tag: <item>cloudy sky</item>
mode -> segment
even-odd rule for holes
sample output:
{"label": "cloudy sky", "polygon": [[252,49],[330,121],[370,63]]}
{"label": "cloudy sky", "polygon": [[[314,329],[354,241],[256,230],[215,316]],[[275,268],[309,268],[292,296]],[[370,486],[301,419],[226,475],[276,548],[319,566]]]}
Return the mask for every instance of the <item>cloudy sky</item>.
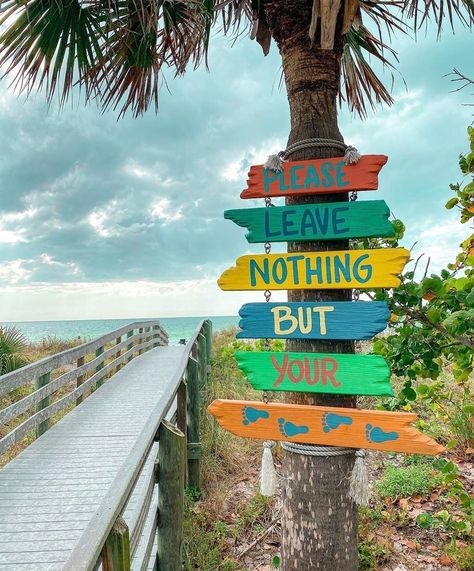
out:
{"label": "cloudy sky", "polygon": [[[262,294],[220,292],[215,283],[219,274],[243,253],[261,253],[262,246],[246,244],[244,230],[223,219],[224,209],[257,205],[239,200],[249,165],[262,162],[269,153],[283,149],[289,127],[286,93],[278,88],[281,70],[276,48],[265,59],[256,44],[243,37],[234,45],[226,38],[216,38],[210,56],[210,72],[200,69],[174,81],[168,74],[169,91],[162,91],[158,116],[151,112],[141,119],[126,118],[118,122],[115,113],[102,114],[93,106],[84,109],[77,100],[60,114],[56,108],[48,110],[41,95],[33,95],[27,100],[14,96],[4,79],[0,84],[0,321],[236,314],[241,302],[261,299]],[[448,184],[459,179],[456,166],[458,154],[466,148],[465,126],[470,123],[472,110],[461,105],[470,98],[470,92],[450,93],[452,86],[444,76],[455,66],[472,76],[472,35],[462,30],[454,37],[448,30],[439,43],[433,33],[414,41],[402,38],[394,43],[400,55],[400,71],[407,85],[396,75],[394,88],[395,106],[379,110],[363,122],[342,110],[340,123],[346,142],[357,146],[362,153],[388,154],[389,162],[382,170],[378,194],[360,198],[382,198],[407,225],[406,246],[431,256],[433,270],[449,261],[466,231],[443,206],[450,195]]]}

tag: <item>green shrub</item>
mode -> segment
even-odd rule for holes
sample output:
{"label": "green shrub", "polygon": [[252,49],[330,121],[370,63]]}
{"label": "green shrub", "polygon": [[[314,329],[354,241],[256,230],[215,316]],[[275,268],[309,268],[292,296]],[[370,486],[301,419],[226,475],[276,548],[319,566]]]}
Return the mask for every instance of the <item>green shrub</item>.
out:
{"label": "green shrub", "polygon": [[434,473],[433,468],[428,464],[416,464],[402,467],[388,466],[381,480],[376,483],[376,488],[381,497],[407,497],[413,495],[420,495],[425,496],[435,487],[440,483],[440,477]]}

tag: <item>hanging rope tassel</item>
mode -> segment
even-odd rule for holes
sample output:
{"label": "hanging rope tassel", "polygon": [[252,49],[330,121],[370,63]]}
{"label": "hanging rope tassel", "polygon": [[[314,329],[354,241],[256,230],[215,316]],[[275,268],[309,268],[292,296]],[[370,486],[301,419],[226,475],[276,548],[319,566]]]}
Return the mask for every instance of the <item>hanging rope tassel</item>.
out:
{"label": "hanging rope tassel", "polygon": [[350,479],[349,496],[358,506],[367,506],[369,501],[368,478],[368,472],[365,460],[366,452],[362,449],[356,451],[356,458]]}
{"label": "hanging rope tassel", "polygon": [[268,156],[267,160],[264,165],[265,170],[266,169],[271,170],[277,173],[281,172],[283,169],[283,163],[282,154],[280,151],[280,153]]}
{"label": "hanging rope tassel", "polygon": [[361,156],[357,149],[355,147],[348,145],[345,151],[344,160],[344,164],[348,165],[357,163],[360,160]]}
{"label": "hanging rope tassel", "polygon": [[260,492],[262,496],[272,496],[275,494],[277,485],[277,477],[272,454],[272,449],[274,448],[276,443],[273,441],[263,441],[263,450],[261,470],[260,481]]}

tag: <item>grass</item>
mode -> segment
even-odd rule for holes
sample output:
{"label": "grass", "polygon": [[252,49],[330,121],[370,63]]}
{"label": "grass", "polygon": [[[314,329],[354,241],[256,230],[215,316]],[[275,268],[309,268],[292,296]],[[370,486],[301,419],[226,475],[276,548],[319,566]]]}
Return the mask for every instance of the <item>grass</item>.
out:
{"label": "grass", "polygon": [[392,498],[409,497],[414,495],[425,496],[429,494],[440,482],[440,478],[434,472],[430,465],[422,463],[399,467],[388,465],[383,476],[376,484],[376,488],[379,494],[383,498]]}

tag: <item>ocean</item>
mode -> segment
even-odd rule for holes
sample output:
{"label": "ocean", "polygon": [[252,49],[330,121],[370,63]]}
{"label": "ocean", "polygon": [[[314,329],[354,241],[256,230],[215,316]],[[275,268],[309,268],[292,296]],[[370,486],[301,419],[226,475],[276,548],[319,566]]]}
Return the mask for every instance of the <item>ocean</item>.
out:
{"label": "ocean", "polygon": [[[142,318],[132,319],[125,319],[47,321],[2,322],[0,325],[13,325],[23,333],[29,342],[36,343],[47,337],[55,337],[67,340],[80,338],[85,341],[94,339],[134,321],[142,321],[155,318]],[[206,317],[178,317],[176,318],[158,318],[169,335],[169,344],[176,344],[181,339],[189,339],[200,321]],[[212,321],[214,332],[237,326],[239,320],[238,316],[218,316],[207,318]]]}

